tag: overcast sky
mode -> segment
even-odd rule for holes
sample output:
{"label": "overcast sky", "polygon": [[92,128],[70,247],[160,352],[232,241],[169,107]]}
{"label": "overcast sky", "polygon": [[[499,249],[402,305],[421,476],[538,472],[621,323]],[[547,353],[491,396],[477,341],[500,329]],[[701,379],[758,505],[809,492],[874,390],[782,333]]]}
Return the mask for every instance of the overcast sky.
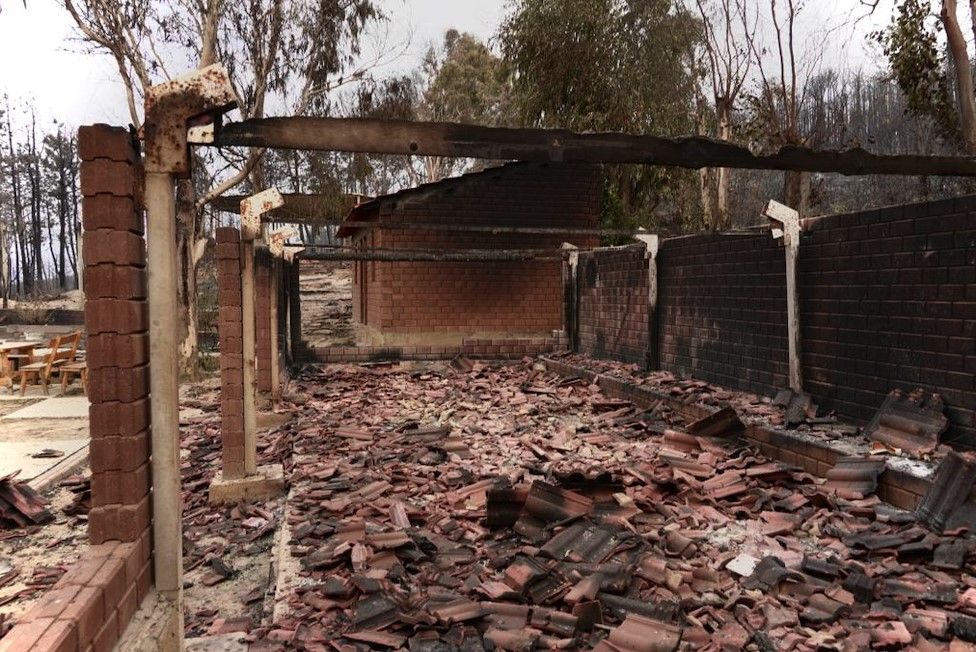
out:
{"label": "overcast sky", "polygon": [[[94,122],[125,124],[129,121],[122,91],[113,63],[104,56],[93,56],[84,53],[84,44],[72,40],[73,32],[71,19],[55,0],[27,0],[26,10],[20,0],[0,0],[0,61],[4,62],[0,76],[0,93],[7,93],[14,101],[33,100],[42,121],[59,120],[74,126]],[[387,70],[408,70],[417,66],[428,44],[439,40],[445,29],[452,27],[473,33],[485,39],[493,35],[505,11],[506,0],[378,0],[390,19],[390,41],[401,42],[410,37],[411,43],[408,53],[387,65]],[[818,0],[814,5],[829,20],[840,20],[859,5],[858,0]],[[864,38],[843,39],[835,49],[837,60],[848,63],[865,60]],[[873,26],[867,22],[857,29],[862,35]],[[878,19],[887,19],[890,12],[886,9]]]}

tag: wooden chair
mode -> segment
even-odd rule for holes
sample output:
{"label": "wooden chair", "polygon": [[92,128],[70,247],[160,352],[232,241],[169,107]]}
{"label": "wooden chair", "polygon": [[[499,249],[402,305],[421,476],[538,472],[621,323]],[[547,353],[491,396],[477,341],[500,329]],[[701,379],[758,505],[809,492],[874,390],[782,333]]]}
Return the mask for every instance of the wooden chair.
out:
{"label": "wooden chair", "polygon": [[[43,356],[43,360],[21,366],[19,370],[20,378],[20,390],[21,396],[25,396],[28,379],[33,382],[42,381],[45,395],[49,394],[49,386],[52,370],[66,361],[68,352],[60,348],[61,336],[50,339],[49,348]],[[73,348],[70,353],[73,355]]]}

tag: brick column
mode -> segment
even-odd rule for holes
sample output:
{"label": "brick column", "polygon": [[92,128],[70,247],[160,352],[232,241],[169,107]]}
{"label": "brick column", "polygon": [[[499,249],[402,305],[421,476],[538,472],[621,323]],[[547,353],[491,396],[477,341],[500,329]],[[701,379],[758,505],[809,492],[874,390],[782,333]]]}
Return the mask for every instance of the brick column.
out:
{"label": "brick column", "polygon": [[219,316],[218,327],[220,354],[221,384],[221,427],[223,476],[226,480],[244,476],[244,401],[243,372],[241,258],[240,231],[230,226],[216,229],[218,270],[218,300]]}
{"label": "brick column", "polygon": [[258,392],[270,393],[272,389],[272,375],[271,352],[273,344],[271,323],[272,315],[272,256],[266,247],[255,248],[255,352],[257,368],[256,379]]}
{"label": "brick column", "polygon": [[92,546],[29,611],[18,618],[16,627],[0,640],[0,650],[46,650],[75,651],[112,649],[153,584],[150,524],[148,357],[145,256],[141,199],[142,170],[128,130],[97,125],[80,128],[78,136],[84,229],[87,354],[89,369],[91,494],[89,534]]}
{"label": "brick column", "polygon": [[84,282],[86,293],[85,315],[88,349],[92,487],[92,507],[89,517],[89,535],[94,545],[111,540],[136,541],[150,525],[149,469],[150,449],[148,319],[146,283],[144,229],[141,204],[142,169],[129,134],[125,129],[96,126],[79,130],[85,259]]}

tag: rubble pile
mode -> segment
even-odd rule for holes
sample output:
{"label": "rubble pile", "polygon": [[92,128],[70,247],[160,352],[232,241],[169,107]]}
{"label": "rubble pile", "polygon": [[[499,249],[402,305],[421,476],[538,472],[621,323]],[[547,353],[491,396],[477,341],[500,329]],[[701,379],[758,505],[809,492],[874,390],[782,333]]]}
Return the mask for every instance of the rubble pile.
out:
{"label": "rubble pile", "polygon": [[[842,458],[826,482],[764,457],[712,423],[697,437],[669,413],[647,413],[628,403],[605,398],[596,387],[578,379],[564,379],[528,362],[519,365],[409,368],[348,366],[306,370],[292,383],[300,389],[296,417],[272,446],[277,454],[291,453],[286,462],[292,488],[284,525],[299,580],[278,588],[283,615],[250,633],[252,641],[278,649],[522,650],[548,648],[616,650],[728,649],[791,650],[893,648],[944,649],[952,641],[976,641],[976,583],[971,574],[971,546],[962,529],[934,532],[908,512],[884,504],[873,494],[882,465],[874,458]],[[739,408],[748,398],[714,397]],[[679,390],[716,393],[707,385],[683,387]],[[759,400],[755,408],[775,415],[776,407]]]}
{"label": "rubble pile", "polygon": [[[282,499],[261,504],[213,505],[208,502],[209,486],[220,467],[221,444],[220,439],[219,392],[201,391],[197,397],[184,399],[181,406],[201,413],[181,420],[181,445],[184,455],[181,467],[183,498],[183,564],[186,575],[186,595],[185,632],[188,637],[248,630],[262,619],[266,585],[253,583],[230,586],[226,582],[237,579],[241,569],[253,565],[261,565],[270,554],[283,506]],[[263,463],[273,458],[270,443],[276,439],[273,433],[263,433],[259,441],[259,461]],[[196,586],[215,587],[224,597],[222,604],[209,603],[207,594],[199,596]],[[222,608],[234,613],[221,613]]]}

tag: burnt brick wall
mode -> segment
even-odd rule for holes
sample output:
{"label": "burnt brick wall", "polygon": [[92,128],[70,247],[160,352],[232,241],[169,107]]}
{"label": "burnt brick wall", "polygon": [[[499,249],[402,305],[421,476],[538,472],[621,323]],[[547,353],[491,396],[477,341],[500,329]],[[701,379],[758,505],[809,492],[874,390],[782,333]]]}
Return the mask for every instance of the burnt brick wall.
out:
{"label": "burnt brick wall", "polygon": [[[952,199],[807,219],[799,250],[800,343],[804,388],[818,398],[822,408],[856,420],[868,421],[891,390],[920,387],[943,395],[951,425],[944,439],[969,447],[976,447],[976,195]],[[767,233],[734,235],[702,235],[663,240],[658,258],[659,303],[658,324],[661,367],[737,389],[770,395],[789,383],[785,293],[785,255],[781,245]],[[639,282],[600,285],[595,292],[580,292],[580,350],[598,357],[628,359],[617,346],[596,347],[592,324],[602,322],[601,332],[627,331],[628,311],[616,317],[604,316],[618,305],[642,301],[647,291]],[[622,254],[603,253],[616,265],[624,265]]]}
{"label": "burnt brick wall", "polygon": [[[403,334],[448,333],[463,335],[492,333],[547,334],[563,328],[562,269],[560,260],[517,262],[388,262],[366,261],[355,263],[354,315],[378,331]],[[386,200],[375,217],[383,221],[530,227],[596,227],[600,211],[601,192],[599,171],[591,166],[515,164],[448,181],[422,196]],[[374,230],[360,232],[355,239],[356,246],[435,250],[490,249],[558,249],[566,241],[582,247],[598,245],[598,237],[587,235],[462,232],[410,230]]]}
{"label": "burnt brick wall", "polygon": [[236,478],[244,475],[244,392],[243,369],[241,249],[240,231],[233,227],[223,227],[216,229],[218,277],[218,324],[221,382],[221,409],[222,469],[224,478]]}
{"label": "burnt brick wall", "polygon": [[91,499],[89,534],[92,545],[83,559],[71,567],[35,604],[0,642],[1,650],[111,650],[151,588],[150,481],[149,363],[144,231],[141,194],[143,177],[139,155],[127,130],[97,125],[81,128],[78,135],[84,230],[87,354],[89,368]]}
{"label": "burnt brick wall", "polygon": [[976,446],[976,384],[976,197],[967,197],[810,219],[801,242],[799,262],[803,369],[806,389],[820,398],[825,407],[859,419],[869,419],[891,389],[920,387],[943,394],[951,424],[945,439]]}
{"label": "burnt brick wall", "polygon": [[577,270],[578,314],[578,332],[579,350],[590,356],[644,364],[648,351],[648,265],[643,244],[619,249],[596,250],[580,253]]}
{"label": "burnt brick wall", "polygon": [[784,250],[768,233],[739,235],[709,234],[663,240],[658,257],[659,283],[658,315],[661,369],[690,375],[731,388],[768,395],[788,384],[788,362]]}

